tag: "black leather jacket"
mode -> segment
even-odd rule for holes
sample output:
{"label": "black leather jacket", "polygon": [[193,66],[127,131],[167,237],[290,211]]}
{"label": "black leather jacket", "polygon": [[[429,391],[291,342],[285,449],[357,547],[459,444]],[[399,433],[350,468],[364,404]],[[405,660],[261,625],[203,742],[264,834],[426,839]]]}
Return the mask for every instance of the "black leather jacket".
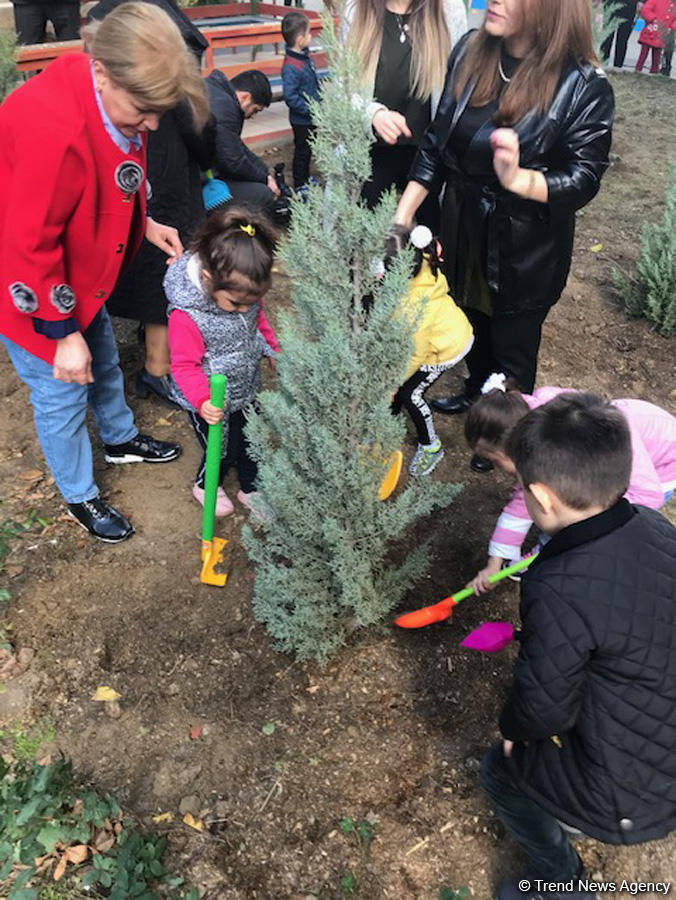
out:
{"label": "black leather jacket", "polygon": [[459,66],[467,46],[468,34],[457,44],[450,59],[444,90],[436,116],[425,134],[409,176],[434,192],[445,180],[465,222],[466,234],[480,236],[479,252],[496,314],[514,314],[548,308],[558,300],[568,277],[572,255],[576,211],[590,202],[599,190],[600,180],[608,165],[614,109],[614,94],[604,73],[588,63],[572,64],[564,71],[552,103],[546,113],[530,112],[514,125],[520,140],[520,166],[540,170],[546,177],[550,200],[545,204],[527,201],[502,188],[496,176],[488,180],[468,172],[473,150],[489,152],[487,147],[480,148],[476,142],[489,142],[491,127],[478,131],[462,166],[453,148],[453,133],[468,104],[474,86],[471,82],[458,101],[454,95]]}

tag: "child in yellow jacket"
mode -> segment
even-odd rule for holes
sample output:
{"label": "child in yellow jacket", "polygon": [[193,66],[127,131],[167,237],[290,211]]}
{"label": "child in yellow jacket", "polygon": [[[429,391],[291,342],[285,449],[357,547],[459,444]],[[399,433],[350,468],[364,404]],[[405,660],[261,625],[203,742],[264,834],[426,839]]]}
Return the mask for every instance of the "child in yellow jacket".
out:
{"label": "child in yellow jacket", "polygon": [[448,283],[440,268],[440,247],[427,226],[418,226],[410,232],[401,226],[395,226],[388,242],[387,255],[390,259],[410,242],[415,249],[414,274],[407,293],[401,300],[401,310],[413,320],[420,316],[414,339],[414,354],[410,362],[406,380],[393,397],[392,410],[396,415],[405,407],[417,431],[418,447],[408,471],[414,476],[430,474],[444,456],[442,445],[435,430],[432,412],[425,399],[425,393],[443,373],[461,361],[470,350],[474,339],[471,324],[450,295]]}

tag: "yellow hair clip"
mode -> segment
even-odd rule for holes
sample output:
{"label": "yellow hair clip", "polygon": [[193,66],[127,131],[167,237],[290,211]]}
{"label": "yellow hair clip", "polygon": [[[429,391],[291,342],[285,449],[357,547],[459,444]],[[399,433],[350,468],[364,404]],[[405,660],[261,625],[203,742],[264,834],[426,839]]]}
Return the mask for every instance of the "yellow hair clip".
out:
{"label": "yellow hair clip", "polygon": [[240,229],[251,237],[254,237],[256,233],[256,230],[254,226],[250,224],[244,225],[239,224]]}

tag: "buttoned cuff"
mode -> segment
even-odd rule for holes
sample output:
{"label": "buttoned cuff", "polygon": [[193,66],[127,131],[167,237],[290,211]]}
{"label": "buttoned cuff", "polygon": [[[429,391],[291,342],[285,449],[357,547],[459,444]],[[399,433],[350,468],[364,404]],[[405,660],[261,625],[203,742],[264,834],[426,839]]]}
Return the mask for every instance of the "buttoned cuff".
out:
{"label": "buttoned cuff", "polygon": [[63,320],[53,321],[32,317],[34,331],[39,334],[53,340],[57,340],[65,337],[80,330],[80,327],[77,321],[71,317]]}

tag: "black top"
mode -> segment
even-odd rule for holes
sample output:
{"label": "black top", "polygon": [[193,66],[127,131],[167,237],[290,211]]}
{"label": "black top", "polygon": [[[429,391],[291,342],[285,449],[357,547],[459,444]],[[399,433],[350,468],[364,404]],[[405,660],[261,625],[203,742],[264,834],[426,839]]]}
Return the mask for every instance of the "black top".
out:
{"label": "black top", "polygon": [[[453,136],[452,148],[461,162],[470,164],[466,167],[473,174],[478,174],[490,179],[495,177],[492,151],[488,154],[484,153],[487,147],[490,151],[490,144],[486,141],[481,142],[482,152],[479,159],[466,160],[468,151],[473,140],[483,128],[487,128],[487,136],[491,133],[496,126],[495,119],[502,93],[507,83],[500,79],[500,84],[498,96],[486,105],[479,107],[468,106],[460,118]],[[503,72],[508,79],[512,77],[518,67],[520,60],[507,54],[503,50],[501,62]]]}
{"label": "black top", "polygon": [[418,144],[423,133],[430,123],[431,116],[429,99],[423,101],[412,96],[411,77],[411,62],[412,46],[408,31],[410,15],[399,15],[386,10],[381,50],[375,77],[374,94],[376,100],[391,109],[404,115],[412,135],[412,139],[400,138],[398,144]]}

